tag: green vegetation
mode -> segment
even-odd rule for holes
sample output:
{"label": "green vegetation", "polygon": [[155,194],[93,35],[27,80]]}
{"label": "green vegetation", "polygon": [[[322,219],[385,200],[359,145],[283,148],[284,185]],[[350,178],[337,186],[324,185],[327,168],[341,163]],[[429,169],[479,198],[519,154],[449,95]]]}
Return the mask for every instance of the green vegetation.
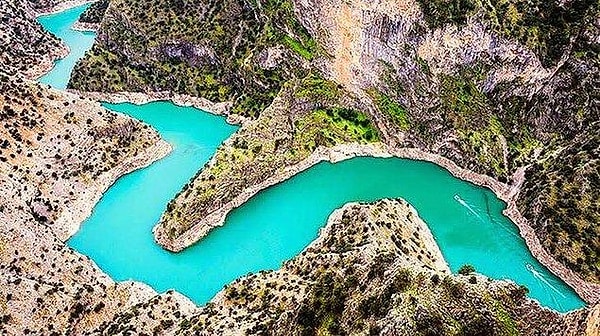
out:
{"label": "green vegetation", "polygon": [[540,58],[543,65],[547,67],[555,65],[560,59],[570,42],[571,38],[578,35],[583,23],[583,18],[598,8],[598,2],[594,0],[576,0],[566,3],[552,1],[536,0],[531,1],[515,0],[510,1],[502,0],[491,1],[493,9],[486,11],[493,28],[506,37],[515,39],[535,52]]}
{"label": "green vegetation", "polygon": [[366,114],[352,109],[334,107],[332,108],[317,109],[304,118],[296,122],[296,127],[300,135],[299,143],[304,144],[309,150],[313,150],[319,146],[323,146],[330,147],[336,144],[346,142],[373,142],[380,141],[377,130],[368,118]]}
{"label": "green vegetation", "polygon": [[326,272],[318,277],[315,284],[311,287],[310,296],[306,303],[302,305],[298,313],[298,321],[301,335],[316,335],[338,334],[342,331],[340,328],[340,323],[341,315],[344,311],[348,288],[346,281],[334,272]]}
{"label": "green vegetation", "polygon": [[107,9],[109,4],[109,0],[100,0],[91,4],[80,16],[79,21],[85,23],[93,23],[97,24],[101,22]]}
{"label": "green vegetation", "polygon": [[300,42],[288,36],[284,36],[283,40],[286,45],[295,52],[304,58],[308,60],[312,60],[314,56],[313,51],[304,47]]}
{"label": "green vegetation", "polygon": [[[103,28],[111,40],[99,39],[93,48],[75,68],[70,83],[70,87],[88,91],[169,91],[203,97],[213,101],[234,101],[233,113],[256,118],[273,100],[285,82],[295,78],[302,78],[306,75],[303,63],[313,59],[317,52],[316,42],[294,16],[292,3],[288,0],[260,0],[254,3],[241,3],[235,0],[198,2],[183,0],[175,5],[167,0],[158,0],[154,2],[114,0],[106,13]],[[270,53],[277,46],[283,46],[284,54]]]}
{"label": "green vegetation", "polygon": [[340,106],[340,102],[345,98],[343,94],[347,94],[340,85],[332,81],[326,80],[316,73],[311,73],[300,81],[299,85],[295,90],[294,97],[299,100],[308,100],[314,107],[310,113],[295,122],[300,138],[299,143],[313,149],[320,145],[329,147],[339,143],[350,142],[374,142],[379,141],[379,134],[375,126],[366,114],[355,109]]}
{"label": "green vegetation", "polygon": [[374,100],[379,109],[391,118],[396,125],[402,130],[405,131],[410,128],[410,121],[405,108],[390,98],[390,97],[375,89],[371,89],[369,93]]}
{"label": "green vegetation", "polygon": [[469,264],[464,264],[466,265],[461,266],[458,271],[458,274],[465,275],[469,275],[475,272],[476,271],[474,267],[475,266],[473,266]]}
{"label": "green vegetation", "polygon": [[463,141],[461,143],[462,148],[471,154],[486,169],[487,173],[505,180],[508,174],[508,170],[504,161],[503,144],[503,139],[505,132],[502,122],[497,116],[493,115],[493,109],[489,104],[487,96],[480,91],[475,81],[485,72],[476,68],[461,71],[457,76],[442,75],[441,79],[440,102],[436,109],[457,132]]}
{"label": "green vegetation", "polygon": [[330,103],[339,100],[341,92],[343,91],[341,85],[329,80],[324,79],[317,73],[312,72],[302,79],[299,86],[295,92],[295,98],[305,98],[314,103]]}
{"label": "green vegetation", "polygon": [[478,3],[474,0],[453,0],[449,1],[445,0],[418,0],[422,10],[425,15],[425,20],[430,27],[435,29],[449,23],[460,25],[461,24],[465,24],[467,17],[474,13],[478,7]]}

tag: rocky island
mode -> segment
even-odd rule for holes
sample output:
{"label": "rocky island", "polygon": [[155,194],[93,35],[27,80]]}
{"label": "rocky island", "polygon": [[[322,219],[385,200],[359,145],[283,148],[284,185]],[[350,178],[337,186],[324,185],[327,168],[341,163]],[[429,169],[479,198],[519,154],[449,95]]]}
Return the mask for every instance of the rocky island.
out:
{"label": "rocky island", "polygon": [[[67,1],[8,0],[0,4],[2,47],[0,51],[1,134],[0,141],[0,212],[1,330],[7,334],[185,335],[190,334],[381,335],[598,335],[600,331],[600,223],[599,44],[598,3],[590,0],[556,1],[376,1],[301,0],[151,1],[99,0],[80,17],[80,28],[98,30],[97,42],[75,68],[66,93],[30,81],[50,69],[54,60],[67,54],[69,49],[35,22],[35,16],[75,5]],[[356,156],[395,156],[436,162],[461,178],[488,187],[509,204],[507,210],[535,257],[575,289],[590,306],[567,314],[557,313],[526,297],[527,289],[510,282],[491,280],[466,267],[453,276],[427,226],[408,203],[400,199],[347,205],[335,211],[315,242],[279,269],[244,276],[226,287],[208,304],[199,308],[175,291],[159,294],[140,282],[114,282],[89,259],[65,245],[109,186],[121,176],[166,156],[171,148],[151,127],[131,118],[112,113],[99,105],[97,98],[107,101],[171,99],[177,103],[204,107],[241,125],[240,130],[218,148],[212,159],[168,205],[154,232],[157,243],[172,251],[182,251],[223,223],[227,214],[257,193],[325,160],[333,162]]]}

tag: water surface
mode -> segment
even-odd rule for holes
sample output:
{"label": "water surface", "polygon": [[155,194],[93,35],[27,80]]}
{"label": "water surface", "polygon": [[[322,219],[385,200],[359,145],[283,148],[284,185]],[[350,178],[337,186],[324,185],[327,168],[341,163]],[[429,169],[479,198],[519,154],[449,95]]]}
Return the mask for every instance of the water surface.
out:
{"label": "water surface", "polygon": [[[445,258],[454,272],[465,263],[473,264],[479,272],[496,279],[510,279],[529,288],[531,296],[546,306],[562,311],[583,307],[583,303],[572,290],[533,258],[515,227],[501,212],[505,205],[489,190],[455,178],[442,168],[430,163],[402,159],[358,158],[335,164],[322,163],[285,182],[261,192],[227,217],[226,225],[213,231],[203,240],[179,254],[168,253],[154,243],[151,231],[169,201],[209,159],[219,144],[236,130],[221,118],[190,108],[181,108],[165,101],[139,106],[128,104],[105,104],[109,108],[147,122],[157,129],[163,138],[175,146],[172,154],[149,167],[124,176],[109,189],[68,245],[92,258],[102,269],[116,280],[135,280],[145,282],[160,292],[172,289],[182,292],[198,304],[205,304],[226,284],[249,272],[279,268],[282,262],[294,257],[313,240],[331,212],[348,201],[373,201],[386,197],[402,197],[411,203],[429,226]],[[68,27],[83,9],[81,7],[39,20],[67,42],[81,56],[92,34],[73,33]],[[72,68],[71,58],[60,63],[44,80],[55,87],[64,87]]]}
{"label": "water surface", "polygon": [[70,50],[69,54],[66,58],[56,61],[54,69],[39,79],[40,82],[51,86],[58,89],[66,89],[71,73],[77,61],[84,56],[85,52],[91,48],[95,39],[96,34],[92,32],[82,32],[74,30],[71,27],[77,20],[81,14],[90,4],[85,5],[69,9],[57,14],[46,15],[38,18],[38,20],[43,27],[58,37],[66,43]]}

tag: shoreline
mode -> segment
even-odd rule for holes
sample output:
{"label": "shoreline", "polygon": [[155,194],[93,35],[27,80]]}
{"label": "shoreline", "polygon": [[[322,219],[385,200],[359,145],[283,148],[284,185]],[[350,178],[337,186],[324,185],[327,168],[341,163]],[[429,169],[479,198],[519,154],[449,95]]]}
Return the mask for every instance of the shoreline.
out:
{"label": "shoreline", "polygon": [[145,168],[157,161],[167,156],[172,150],[172,146],[160,137],[155,144],[134,156],[128,158],[110,170],[101,174],[71,205],[69,208],[64,210],[55,222],[58,227],[64,228],[64,231],[58,236],[64,243],[77,232],[83,223],[92,213],[95,206],[100,200],[108,189],[120,178],[139,169]]}
{"label": "shoreline", "polygon": [[[61,230],[54,230],[56,237],[67,247],[66,241],[80,230],[82,223],[92,214],[95,207],[107,190],[117,182],[119,178],[138,170],[147,167],[170,154],[173,149],[171,145],[163,139],[156,129],[157,139],[153,145],[124,160],[108,171],[104,172],[87,188],[82,193],[68,208],[64,208],[55,221],[56,225]],[[163,294],[143,282],[130,280],[120,281],[115,280],[98,266],[95,261],[74,250],[75,254],[88,258],[101,278],[108,279],[114,286],[123,288],[129,295],[127,306],[132,306]],[[24,78],[40,85],[45,85],[38,82],[39,78],[51,72],[58,60],[66,58],[71,52],[70,47],[59,38],[60,43],[58,48],[50,50],[41,57],[40,63],[22,74]],[[42,16],[54,14],[89,3],[95,2],[97,0],[72,0],[50,8],[43,9],[33,14],[35,18]],[[182,310],[192,311],[198,309],[197,305],[184,295],[174,291],[172,297],[180,306]],[[67,96],[72,95],[78,95],[67,91],[54,89]],[[138,121],[138,120],[120,113],[124,117]]]}
{"label": "shoreline", "polygon": [[[60,48],[58,49],[49,50],[47,54],[42,56],[41,62],[37,65],[24,72],[24,76],[28,79],[35,81],[39,80],[43,76],[51,72],[54,67],[56,62],[67,57],[71,52],[70,48],[63,40],[59,38],[60,44]],[[33,16],[37,18],[50,15],[57,14],[64,11],[91,3],[98,1],[96,0],[72,0],[58,4],[53,7],[49,7],[34,11]],[[71,28],[75,30],[84,31],[93,31],[91,30],[83,30],[75,27],[79,22],[79,19]]]}
{"label": "shoreline", "polygon": [[114,93],[92,92],[86,92],[73,89],[67,89],[67,91],[92,100],[116,104],[123,103],[129,103],[137,105],[143,105],[153,102],[164,101],[168,101],[180,107],[192,107],[211,114],[225,117],[227,122],[232,125],[242,125],[249,120],[245,117],[229,113],[232,102],[227,102],[215,103],[207,99],[185,95],[172,93],[167,91],[146,93],[142,92],[124,92]]}
{"label": "shoreline", "polygon": [[71,51],[69,47],[61,40],[60,41],[61,48],[50,51],[47,55],[43,56],[43,58],[40,63],[33,67],[23,73],[24,77],[28,79],[36,82],[42,77],[52,71],[55,66],[57,61],[65,58],[69,55]]}
{"label": "shoreline", "polygon": [[226,216],[234,209],[242,205],[252,197],[261,191],[287,180],[301,172],[323,161],[335,163],[357,157],[365,156],[387,158],[392,157],[430,162],[435,164],[449,171],[454,177],[492,190],[496,196],[507,204],[507,208],[502,211],[519,229],[519,234],[523,238],[530,253],[543,265],[575,291],[587,304],[592,305],[600,302],[600,285],[587,282],[561,264],[545,251],[533,229],[528,224],[526,219],[520,215],[516,203],[516,197],[520,190],[520,185],[523,181],[524,169],[519,169],[515,174],[517,183],[512,186],[502,183],[488,176],[482,175],[460,167],[450,159],[414,148],[393,148],[381,143],[368,145],[348,144],[338,145],[331,148],[318,147],[309,157],[294,165],[285,168],[261,183],[253,186],[245,190],[231,201],[205,217],[180,236],[174,240],[168,239],[168,235],[157,224],[152,228],[156,243],[168,250],[174,252],[179,252],[195,243],[204,237],[213,229],[224,224]]}
{"label": "shoreline", "polygon": [[56,6],[44,8],[36,11],[35,16],[38,17],[50,15],[55,14],[77,7],[90,3],[96,2],[98,0],[70,0],[65,2],[57,4]]}

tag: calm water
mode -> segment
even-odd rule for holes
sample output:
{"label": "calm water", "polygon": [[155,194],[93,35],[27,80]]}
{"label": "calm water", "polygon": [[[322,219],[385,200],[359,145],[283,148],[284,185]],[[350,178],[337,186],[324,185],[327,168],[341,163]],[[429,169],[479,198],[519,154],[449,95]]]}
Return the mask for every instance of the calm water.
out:
{"label": "calm water", "polygon": [[[581,307],[583,303],[571,289],[550,273],[531,256],[515,227],[501,212],[505,205],[488,190],[454,178],[446,170],[429,163],[399,159],[357,158],[336,164],[323,163],[283,183],[260,193],[228,216],[225,226],[215,230],[200,242],[178,254],[169,253],[154,244],[151,229],[158,220],[167,203],[211,156],[219,144],[237,129],[220,118],[191,108],[177,107],[165,101],[139,106],[128,104],[104,105],[110,109],[124,113],[153,125],[174,148],[174,152],[166,158],[148,167],[125,176],[109,189],[80,230],[67,244],[91,258],[114,279],[143,281],[159,291],[175,288],[199,304],[207,303],[225,284],[249,272],[279,268],[282,262],[295,256],[314,239],[332,210],[350,201],[372,201],[385,197],[402,197],[412,203],[430,227],[446,259],[455,272],[464,263],[473,264],[479,272],[497,279],[511,279],[530,288],[532,298],[561,312]],[[70,69],[57,68],[54,75],[63,79],[69,77]],[[68,12],[51,17],[53,22],[60,21],[63,14],[72,19]]]}
{"label": "calm water", "polygon": [[71,53],[65,58],[57,61],[53,70],[38,80],[57,89],[64,89],[66,88],[72,71],[77,61],[84,56],[85,52],[92,47],[95,37],[95,33],[91,32],[82,32],[71,29],[71,27],[77,20],[80,15],[90,4],[70,9],[57,14],[43,16],[38,18],[43,27],[64,41],[69,46]]}

